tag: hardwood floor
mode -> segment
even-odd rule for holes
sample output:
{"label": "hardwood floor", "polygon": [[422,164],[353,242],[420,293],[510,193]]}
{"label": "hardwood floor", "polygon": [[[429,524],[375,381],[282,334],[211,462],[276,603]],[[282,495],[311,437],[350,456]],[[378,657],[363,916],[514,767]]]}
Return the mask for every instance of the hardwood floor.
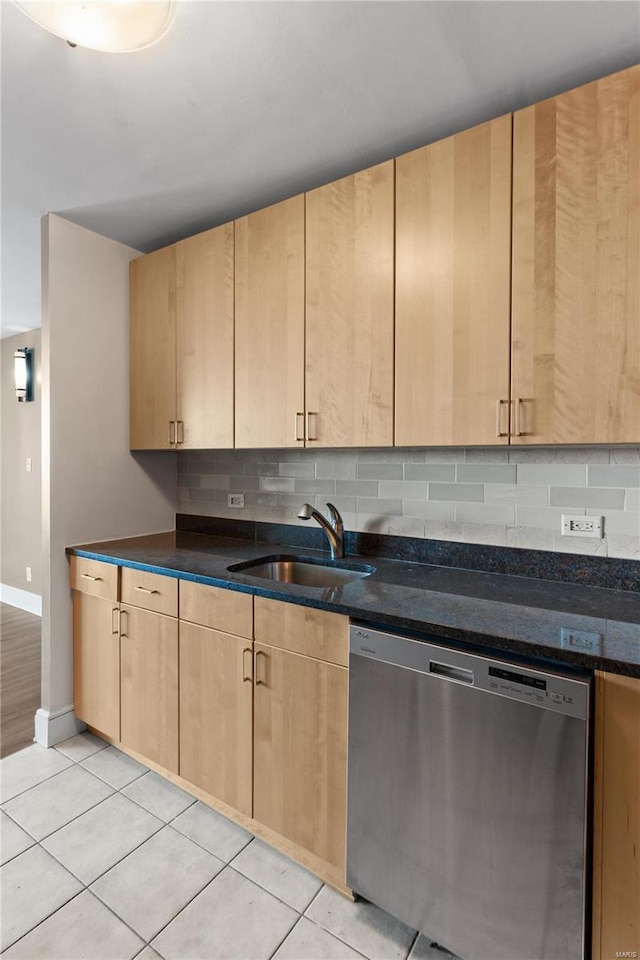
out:
{"label": "hardwood floor", "polygon": [[41,703],[41,618],[7,604],[0,604],[0,758],[32,744],[34,735],[34,716]]}

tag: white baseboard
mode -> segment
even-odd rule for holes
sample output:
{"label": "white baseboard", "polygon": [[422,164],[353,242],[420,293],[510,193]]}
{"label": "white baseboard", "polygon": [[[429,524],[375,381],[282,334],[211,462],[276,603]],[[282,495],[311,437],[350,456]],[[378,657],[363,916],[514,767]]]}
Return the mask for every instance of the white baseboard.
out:
{"label": "white baseboard", "polygon": [[0,584],[0,602],[2,602],[39,616],[42,616],[42,596],[4,584]]}
{"label": "white baseboard", "polygon": [[69,738],[86,729],[86,725],[75,717],[72,706],[68,706],[56,711],[50,711],[40,708],[35,713],[35,741],[45,747],[50,747]]}

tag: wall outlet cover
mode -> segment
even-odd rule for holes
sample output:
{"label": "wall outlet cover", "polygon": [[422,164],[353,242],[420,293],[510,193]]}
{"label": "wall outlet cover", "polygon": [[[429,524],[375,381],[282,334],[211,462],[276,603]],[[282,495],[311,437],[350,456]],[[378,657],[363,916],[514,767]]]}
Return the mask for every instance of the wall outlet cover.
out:
{"label": "wall outlet cover", "polygon": [[241,509],[245,507],[245,497],[244,493],[229,493],[228,496],[227,503],[228,507],[233,508],[239,508]]}
{"label": "wall outlet cover", "polygon": [[603,527],[603,516],[575,515],[562,515],[562,521],[561,530],[563,536],[596,538],[600,539],[604,536]]}

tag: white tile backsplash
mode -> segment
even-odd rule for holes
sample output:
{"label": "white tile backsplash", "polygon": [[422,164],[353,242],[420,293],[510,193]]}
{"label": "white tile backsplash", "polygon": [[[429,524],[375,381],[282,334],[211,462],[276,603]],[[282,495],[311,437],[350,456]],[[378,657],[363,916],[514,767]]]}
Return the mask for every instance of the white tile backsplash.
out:
{"label": "white tile backsplash", "polygon": [[[178,512],[280,523],[300,523],[295,514],[305,499],[323,511],[326,500],[332,500],[344,515],[346,529],[411,536],[640,559],[640,447],[595,447],[501,448],[409,448],[345,450],[311,449],[183,452],[178,454]],[[604,515],[606,535],[601,541],[561,536],[562,513]],[[247,494],[245,510],[227,508],[226,496],[229,489]]]}

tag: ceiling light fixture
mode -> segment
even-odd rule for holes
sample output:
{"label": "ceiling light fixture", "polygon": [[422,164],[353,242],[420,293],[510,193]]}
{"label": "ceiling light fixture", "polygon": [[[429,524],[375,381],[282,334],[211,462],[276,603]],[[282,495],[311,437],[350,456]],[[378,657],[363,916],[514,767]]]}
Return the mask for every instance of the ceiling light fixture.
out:
{"label": "ceiling light fixture", "polygon": [[15,5],[34,21],[55,35],[65,40],[70,44],[104,52],[117,53],[133,52],[154,44],[166,34],[171,24],[175,9],[175,3],[161,0],[79,0],[60,2],[56,0],[14,0]]}

